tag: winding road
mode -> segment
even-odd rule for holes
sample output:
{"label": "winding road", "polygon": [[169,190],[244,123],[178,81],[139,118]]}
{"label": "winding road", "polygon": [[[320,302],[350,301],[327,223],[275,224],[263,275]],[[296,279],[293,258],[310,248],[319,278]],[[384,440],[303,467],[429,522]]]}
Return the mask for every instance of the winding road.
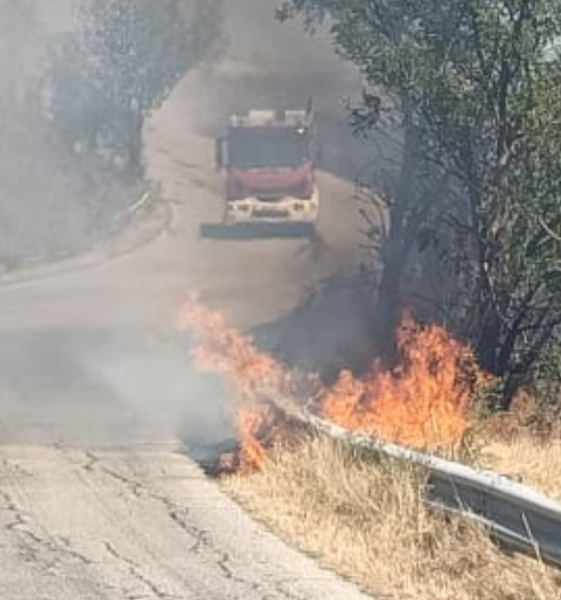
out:
{"label": "winding road", "polygon": [[[171,217],[169,225],[156,240],[128,255],[87,270],[0,288],[0,596],[1,600],[217,599],[270,600],[359,599],[362,594],[273,537],[223,494],[184,453],[188,445],[220,439],[230,431],[225,392],[218,381],[203,378],[189,366],[183,342],[162,335],[176,310],[193,290],[228,314],[239,327],[248,328],[272,321],[294,308],[320,279],[357,264],[360,217],[353,201],[349,155],[367,157],[340,122],[342,110],[338,100],[357,83],[353,70],[337,60],[324,40],[307,38],[298,25],[279,26],[272,17],[272,3],[249,0],[227,0],[230,49],[223,62],[191,72],[147,126],[145,155],[149,176],[162,184],[163,202]],[[335,128],[326,139],[326,171],[319,176],[323,200],[319,241],[277,240],[228,241],[200,239],[199,225],[220,219],[220,181],[213,167],[213,136],[221,118],[238,105],[273,104],[277,98],[301,103],[310,93],[319,98],[319,108]]]}

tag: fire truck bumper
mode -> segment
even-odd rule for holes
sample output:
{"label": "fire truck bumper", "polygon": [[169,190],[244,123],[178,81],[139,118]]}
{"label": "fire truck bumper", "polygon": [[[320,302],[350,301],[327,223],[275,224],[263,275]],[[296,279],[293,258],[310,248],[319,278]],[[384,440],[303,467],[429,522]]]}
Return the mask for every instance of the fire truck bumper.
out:
{"label": "fire truck bumper", "polygon": [[251,197],[227,202],[225,214],[225,225],[256,224],[265,224],[274,225],[289,224],[313,226],[317,221],[319,214],[319,192],[317,185],[310,199],[303,199],[292,197],[285,197],[275,201],[263,200]]}

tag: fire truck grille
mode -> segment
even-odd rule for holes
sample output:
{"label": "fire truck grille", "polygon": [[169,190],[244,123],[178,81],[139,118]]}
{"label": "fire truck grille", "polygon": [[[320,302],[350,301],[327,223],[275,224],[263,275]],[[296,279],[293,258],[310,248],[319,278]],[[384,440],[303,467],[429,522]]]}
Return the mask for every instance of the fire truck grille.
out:
{"label": "fire truck grille", "polygon": [[263,209],[256,209],[252,211],[252,216],[259,218],[269,218],[273,219],[276,218],[281,219],[289,217],[289,212],[285,210]]}

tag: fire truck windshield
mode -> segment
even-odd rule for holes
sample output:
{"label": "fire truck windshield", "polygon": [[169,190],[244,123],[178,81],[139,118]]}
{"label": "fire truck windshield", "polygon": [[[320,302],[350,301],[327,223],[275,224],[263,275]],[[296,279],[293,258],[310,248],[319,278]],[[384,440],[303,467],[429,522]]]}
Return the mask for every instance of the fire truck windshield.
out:
{"label": "fire truck windshield", "polygon": [[297,168],[310,159],[309,136],[307,132],[293,129],[274,127],[252,127],[250,128],[231,128],[229,136],[229,161],[232,167],[241,169],[290,168]]}

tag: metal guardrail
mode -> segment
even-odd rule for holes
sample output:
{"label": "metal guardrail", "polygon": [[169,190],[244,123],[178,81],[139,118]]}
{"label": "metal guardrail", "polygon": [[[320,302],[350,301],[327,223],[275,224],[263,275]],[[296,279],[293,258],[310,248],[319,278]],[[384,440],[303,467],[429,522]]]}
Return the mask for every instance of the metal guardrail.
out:
{"label": "metal guardrail", "polygon": [[479,471],[462,464],[417,452],[392,444],[383,443],[365,435],[356,434],[309,414],[300,413],[300,417],[316,430],[333,439],[341,441],[351,446],[377,451],[391,458],[424,468],[429,472],[429,485],[427,503],[434,508],[466,517],[487,527],[498,540],[513,549],[530,554],[537,558],[561,566],[561,505],[541,495],[531,488],[489,471]]}
{"label": "metal guardrail", "polygon": [[123,227],[124,224],[138,213],[147,207],[150,203],[155,195],[155,189],[151,188],[144,191],[143,193],[137,201],[114,216],[110,223],[110,229],[112,233],[114,233]]}

